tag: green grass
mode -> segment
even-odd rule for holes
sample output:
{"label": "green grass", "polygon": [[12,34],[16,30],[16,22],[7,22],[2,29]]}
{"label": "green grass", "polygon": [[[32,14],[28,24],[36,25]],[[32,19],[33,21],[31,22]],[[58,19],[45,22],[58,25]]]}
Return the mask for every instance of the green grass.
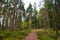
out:
{"label": "green grass", "polygon": [[43,31],[39,31],[37,32],[38,40],[55,40],[56,34],[56,32],[52,30],[48,31],[49,30],[41,30]]}
{"label": "green grass", "polygon": [[7,31],[0,31],[0,40],[23,40],[27,35],[30,31],[31,30],[26,30],[16,31],[12,31],[14,32],[10,31],[6,30]]}

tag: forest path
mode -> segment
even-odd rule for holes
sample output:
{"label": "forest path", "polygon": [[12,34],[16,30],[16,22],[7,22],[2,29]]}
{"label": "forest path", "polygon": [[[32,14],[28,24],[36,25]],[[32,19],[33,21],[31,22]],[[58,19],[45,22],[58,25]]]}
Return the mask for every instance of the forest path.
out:
{"label": "forest path", "polygon": [[[37,37],[37,32],[42,31],[44,31],[44,29],[33,29],[35,30],[31,30],[31,31],[27,36],[27,38],[26,36],[24,40],[38,40]],[[47,31],[47,30],[46,29],[46,31]]]}
{"label": "forest path", "polygon": [[32,30],[24,40],[37,40],[37,31],[36,30]]}

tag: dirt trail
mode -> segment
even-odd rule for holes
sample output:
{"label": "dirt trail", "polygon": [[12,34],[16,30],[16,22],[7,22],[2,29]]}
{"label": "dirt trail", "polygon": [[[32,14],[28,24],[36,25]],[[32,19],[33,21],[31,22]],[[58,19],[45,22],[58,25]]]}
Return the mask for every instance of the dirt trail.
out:
{"label": "dirt trail", "polygon": [[35,31],[31,31],[25,39],[26,40],[37,40],[37,32]]}

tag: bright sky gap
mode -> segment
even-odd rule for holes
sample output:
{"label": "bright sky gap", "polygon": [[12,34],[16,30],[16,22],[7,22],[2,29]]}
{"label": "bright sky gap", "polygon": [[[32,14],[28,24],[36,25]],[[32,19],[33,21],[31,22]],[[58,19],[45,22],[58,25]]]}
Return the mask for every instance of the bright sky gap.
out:
{"label": "bright sky gap", "polygon": [[[29,4],[30,3],[31,3],[33,7],[35,1],[37,9],[38,10],[40,9],[38,8],[42,8],[44,3],[40,1],[44,1],[42,0],[23,0],[25,7],[26,10]],[[39,5],[40,5],[40,6],[39,7]]]}

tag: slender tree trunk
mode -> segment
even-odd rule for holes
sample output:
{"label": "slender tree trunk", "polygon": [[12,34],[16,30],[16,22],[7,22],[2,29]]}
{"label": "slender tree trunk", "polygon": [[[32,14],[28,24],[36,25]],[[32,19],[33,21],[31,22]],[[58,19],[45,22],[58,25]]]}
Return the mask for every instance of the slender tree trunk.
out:
{"label": "slender tree trunk", "polygon": [[16,7],[16,0],[14,0],[14,4],[13,2],[14,6],[13,10],[14,8],[12,15],[13,16],[12,19],[12,31],[15,30],[15,19]]}
{"label": "slender tree trunk", "polygon": [[[60,20],[59,15],[59,5],[57,3],[58,0],[55,0],[55,4],[56,8],[55,6],[56,16],[56,28],[55,26],[56,30],[56,36],[55,40],[59,39],[58,38],[58,29],[60,24],[59,23],[59,18]],[[58,13],[58,14],[57,15],[57,13]]]}
{"label": "slender tree trunk", "polygon": [[29,29],[32,29],[31,25],[32,26],[31,22],[32,23],[31,17],[32,15],[30,12],[29,17]]}
{"label": "slender tree trunk", "polygon": [[7,14],[6,11],[7,13],[7,8],[5,8],[3,13],[3,17],[2,28],[4,31],[6,28],[6,18]]}
{"label": "slender tree trunk", "polygon": [[8,6],[9,8],[8,4],[8,0],[7,1],[7,5],[6,16],[6,22],[5,26],[6,24],[6,29],[8,29]]}

